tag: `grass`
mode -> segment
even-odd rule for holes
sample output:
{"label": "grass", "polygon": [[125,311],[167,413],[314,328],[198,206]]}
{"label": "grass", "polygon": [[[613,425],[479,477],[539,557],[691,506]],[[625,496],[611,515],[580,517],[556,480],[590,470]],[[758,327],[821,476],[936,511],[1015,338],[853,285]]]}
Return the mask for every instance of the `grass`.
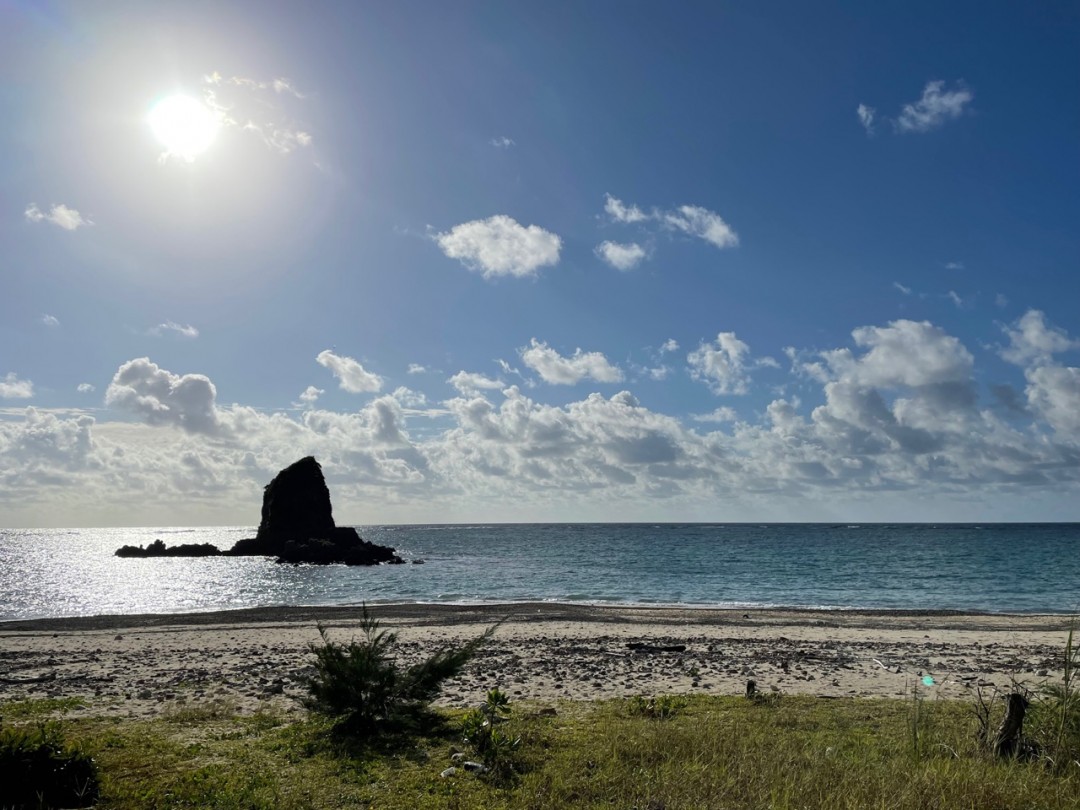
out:
{"label": "grass", "polygon": [[[541,715],[528,705],[514,704],[505,732],[521,739],[509,779],[462,773],[440,779],[453,751],[463,750],[460,728],[464,712],[446,712],[443,730],[427,735],[364,739],[335,733],[333,720],[315,715],[259,714],[239,717],[228,703],[191,707],[148,722],[90,717],[62,720],[65,736],[95,758],[101,775],[101,808],[537,808],[633,808],[655,810],[686,808],[1073,808],[1080,789],[1080,767],[1062,770],[1035,763],[995,760],[977,743],[975,719],[967,703],[939,701],[920,707],[917,719],[918,744],[913,746],[912,701],[789,697],[761,705],[739,697],[680,697],[677,712],[642,712],[640,702],[625,700],[560,705],[558,716]],[[40,717],[46,709],[25,703],[0,706],[7,723],[15,705],[25,718]]]}

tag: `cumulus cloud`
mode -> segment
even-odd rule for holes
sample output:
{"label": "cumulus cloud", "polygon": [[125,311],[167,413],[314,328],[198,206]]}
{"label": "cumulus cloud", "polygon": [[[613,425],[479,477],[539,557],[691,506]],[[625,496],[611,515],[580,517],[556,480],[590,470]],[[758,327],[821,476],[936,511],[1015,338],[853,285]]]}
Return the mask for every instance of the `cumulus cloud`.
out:
{"label": "cumulus cloud", "polygon": [[917,387],[969,381],[972,373],[973,358],[959,340],[927,321],[896,320],[884,327],[868,326],[855,329],[852,333],[856,346],[868,350],[860,357],[847,348],[819,353],[823,363],[802,363],[801,369],[822,382],[834,380],[861,386],[894,388],[901,386]]}
{"label": "cumulus cloud", "polygon": [[906,286],[898,282],[893,281],[893,287],[902,293],[903,295],[908,296],[912,294],[912,288]]}
{"label": "cumulus cloud", "polygon": [[952,270],[961,270],[965,269],[964,263],[960,261],[950,261],[945,264],[945,269]]}
{"label": "cumulus cloud", "polygon": [[596,254],[614,268],[624,271],[632,269],[640,263],[647,255],[645,249],[636,243],[629,243],[623,244],[610,241],[604,241],[596,249]]}
{"label": "cumulus cloud", "polygon": [[84,382],[77,385],[76,389],[78,393],[91,393],[96,390],[95,386],[89,383]]}
{"label": "cumulus cloud", "polygon": [[305,406],[313,406],[321,395],[325,393],[325,389],[320,389],[310,384],[299,396],[299,401]]}
{"label": "cumulus cloud", "polygon": [[434,239],[446,256],[460,261],[469,269],[480,273],[486,279],[502,276],[526,277],[535,275],[540,268],[557,264],[562,243],[560,237],[536,225],[523,226],[507,215],[496,215],[487,219],[470,221],[453,227],[450,231],[436,234]]}
{"label": "cumulus cloud", "polygon": [[407,373],[411,375],[418,374],[427,373],[427,368],[420,364],[414,363],[410,363],[407,368]]}
{"label": "cumulus cloud", "polygon": [[40,210],[36,203],[31,203],[26,209],[24,213],[26,219],[32,222],[49,222],[65,230],[73,231],[83,226],[93,225],[91,221],[83,217],[80,212],[63,204],[53,205],[47,213]]}
{"label": "cumulus cloud", "polygon": [[752,369],[764,366],[776,367],[776,361],[768,357],[750,360],[748,345],[737,338],[734,332],[723,332],[718,334],[716,342],[702,342],[697,349],[687,356],[690,372],[692,378],[706,383],[713,392],[719,395],[741,395],[747,392]]}
{"label": "cumulus cloud", "polygon": [[403,407],[410,408],[422,408],[427,406],[427,398],[423,392],[416,391],[404,386],[400,386],[392,392],[393,398],[399,402]]}
{"label": "cumulus cloud", "polygon": [[904,105],[896,123],[897,131],[923,133],[938,128],[948,121],[958,118],[962,115],[966,107],[974,98],[973,93],[961,84],[952,90],[946,90],[944,81],[929,81],[923,91],[922,97],[918,101]]}
{"label": "cumulus cloud", "polygon": [[732,407],[722,406],[709,413],[692,415],[692,420],[699,422],[704,422],[727,423],[737,421],[738,417],[737,413]]}
{"label": "cumulus cloud", "polygon": [[31,398],[34,394],[32,381],[18,378],[14,372],[10,372],[0,379],[0,398],[9,399],[26,399]]}
{"label": "cumulus cloud", "polygon": [[1030,369],[1026,374],[1028,384],[1026,391],[1029,407],[1043,418],[1055,432],[1075,442],[1080,442],[1080,368],[1051,365]]}
{"label": "cumulus cloud", "polygon": [[552,384],[573,385],[585,379],[592,379],[598,382],[612,383],[622,381],[624,376],[620,368],[612,365],[601,352],[583,352],[579,347],[571,357],[564,357],[545,343],[533,338],[529,346],[518,350],[525,365],[537,372],[545,382]]}
{"label": "cumulus cloud", "polygon": [[876,109],[860,103],[857,108],[857,115],[860,123],[868,135],[874,134],[874,124]]}
{"label": "cumulus cloud", "polygon": [[489,378],[479,373],[460,371],[446,381],[463,394],[471,395],[483,390],[501,389],[506,385],[501,380]]}
{"label": "cumulus cloud", "polygon": [[360,363],[351,357],[340,356],[329,350],[324,350],[317,355],[316,360],[319,364],[329,369],[339,381],[339,388],[351,393],[367,393],[380,391],[384,382],[382,377],[364,369]]}
{"label": "cumulus cloud", "polygon": [[167,321],[147,330],[147,334],[153,336],[158,337],[163,336],[168,333],[173,333],[181,337],[191,339],[197,338],[200,333],[198,329],[190,324],[184,325],[171,321]]}
{"label": "cumulus cloud", "polygon": [[178,375],[161,368],[146,357],[129,360],[118,368],[106,392],[106,405],[132,413],[151,425],[168,425],[180,428],[188,433],[212,436],[222,435],[225,431],[216,406],[216,388],[209,378],[201,374]]}
{"label": "cumulus cloud", "polygon": [[1032,363],[1044,365],[1050,362],[1053,355],[1080,348],[1080,340],[1071,339],[1064,330],[1047,323],[1045,314],[1038,310],[1029,310],[1013,324],[1001,327],[1009,339],[1009,345],[1000,351],[1002,358],[1011,363],[1022,366]]}
{"label": "cumulus cloud", "polygon": [[649,218],[638,206],[634,205],[627,206],[620,200],[609,194],[605,194],[605,211],[613,221],[623,223],[634,223],[641,222]]}
{"label": "cumulus cloud", "polygon": [[41,323],[46,326],[51,328],[56,327],[60,325],[59,319],[52,315],[48,314],[44,314],[41,318]]}
{"label": "cumulus cloud", "polygon": [[498,136],[493,138],[489,141],[490,145],[502,149],[507,149],[515,145],[515,141],[506,136]]}
{"label": "cumulus cloud", "polygon": [[674,211],[663,213],[662,218],[666,225],[692,236],[700,238],[722,249],[736,246],[740,243],[737,234],[718,214],[702,207],[684,204]]}

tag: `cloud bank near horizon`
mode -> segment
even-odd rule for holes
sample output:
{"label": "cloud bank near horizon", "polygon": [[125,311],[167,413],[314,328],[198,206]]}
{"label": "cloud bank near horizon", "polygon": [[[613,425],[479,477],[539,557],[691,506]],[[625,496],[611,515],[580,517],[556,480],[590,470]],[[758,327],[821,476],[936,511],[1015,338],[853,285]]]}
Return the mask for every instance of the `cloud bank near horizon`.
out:
{"label": "cloud bank near horizon", "polygon": [[[1002,342],[988,355],[1021,369],[1026,386],[978,386],[976,356],[955,337],[928,321],[901,320],[853,329],[850,345],[823,350],[787,349],[787,369],[728,332],[687,352],[679,372],[708,386],[718,401],[712,414],[667,414],[643,405],[625,385],[625,373],[598,352],[563,354],[537,338],[519,352],[527,368],[553,386],[610,384],[609,392],[588,391],[562,404],[545,403],[519,386],[464,369],[448,379],[456,393],[429,409],[430,394],[402,387],[394,395],[379,394],[383,383],[354,360],[326,351],[318,356],[346,391],[373,395],[356,410],[339,412],[319,407],[317,387],[304,391],[302,408],[268,413],[245,405],[219,403],[216,384],[203,374],[170,372],[144,357],[121,364],[106,391],[107,416],[8,409],[0,420],[0,506],[6,514],[98,514],[107,507],[120,518],[136,500],[147,514],[167,514],[177,503],[205,505],[209,514],[250,513],[253,494],[279,469],[302,455],[316,455],[349,504],[377,504],[384,520],[418,511],[430,519],[442,508],[478,519],[520,514],[580,515],[596,507],[609,515],[692,514],[720,520],[726,508],[773,509],[782,502],[790,515],[826,496],[855,504],[893,493],[982,504],[1028,492],[1075,492],[1080,484],[1080,369],[1061,360],[1080,344],[1036,309],[1001,327]],[[788,386],[758,413],[741,413],[735,406],[750,391],[777,387],[766,374]],[[7,374],[8,395],[33,400],[28,382]]]}

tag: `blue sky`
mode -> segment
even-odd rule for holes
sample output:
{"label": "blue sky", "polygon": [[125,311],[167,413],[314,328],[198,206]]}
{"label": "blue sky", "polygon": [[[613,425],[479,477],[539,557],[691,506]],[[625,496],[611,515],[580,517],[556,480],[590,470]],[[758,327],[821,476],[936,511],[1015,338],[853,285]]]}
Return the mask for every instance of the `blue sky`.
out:
{"label": "blue sky", "polygon": [[324,463],[340,522],[635,520],[1080,520],[1080,228],[1080,13],[1072,3],[574,3],[72,3],[0,1],[0,177],[0,525],[253,524],[262,487],[277,469],[308,453]]}

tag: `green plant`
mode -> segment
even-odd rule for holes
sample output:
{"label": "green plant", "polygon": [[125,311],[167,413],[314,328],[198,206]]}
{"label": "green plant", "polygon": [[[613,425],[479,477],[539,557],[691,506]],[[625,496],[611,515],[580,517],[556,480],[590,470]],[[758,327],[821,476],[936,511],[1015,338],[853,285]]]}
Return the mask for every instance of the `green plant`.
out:
{"label": "green plant", "polygon": [[88,807],[96,801],[98,794],[98,777],[95,762],[80,750],[66,743],[60,723],[42,722],[32,726],[16,727],[0,727],[0,807]]}
{"label": "green plant", "polygon": [[669,719],[681,713],[687,707],[687,700],[683,697],[671,695],[663,695],[650,698],[642,696],[635,696],[629,699],[627,706],[630,716],[641,716],[659,719]]}
{"label": "green plant", "polygon": [[1048,760],[1056,770],[1064,770],[1070,763],[1080,769],[1080,690],[1077,683],[1080,664],[1080,651],[1075,644],[1075,621],[1070,627],[1065,643],[1063,675],[1060,682],[1044,684],[1038,691],[1038,700],[1034,706],[1031,736],[1044,760]]}
{"label": "green plant", "polygon": [[513,768],[513,753],[520,747],[521,737],[502,730],[497,726],[509,718],[511,711],[508,696],[497,688],[489,691],[483,704],[467,713],[462,720],[462,736],[465,742],[471,745],[477,755],[489,769],[499,775],[506,776]]}
{"label": "green plant", "polygon": [[309,645],[315,657],[315,672],[306,682],[308,693],[302,701],[308,709],[336,718],[349,731],[372,732],[381,726],[395,727],[420,718],[437,695],[443,681],[459,674],[484,642],[490,638],[497,626],[491,626],[483,634],[459,647],[447,647],[420,663],[400,669],[391,657],[391,648],[396,643],[397,634],[379,629],[379,622],[368,613],[365,607],[360,625],[364,638],[343,644],[331,641],[324,626],[318,628],[322,643]]}

